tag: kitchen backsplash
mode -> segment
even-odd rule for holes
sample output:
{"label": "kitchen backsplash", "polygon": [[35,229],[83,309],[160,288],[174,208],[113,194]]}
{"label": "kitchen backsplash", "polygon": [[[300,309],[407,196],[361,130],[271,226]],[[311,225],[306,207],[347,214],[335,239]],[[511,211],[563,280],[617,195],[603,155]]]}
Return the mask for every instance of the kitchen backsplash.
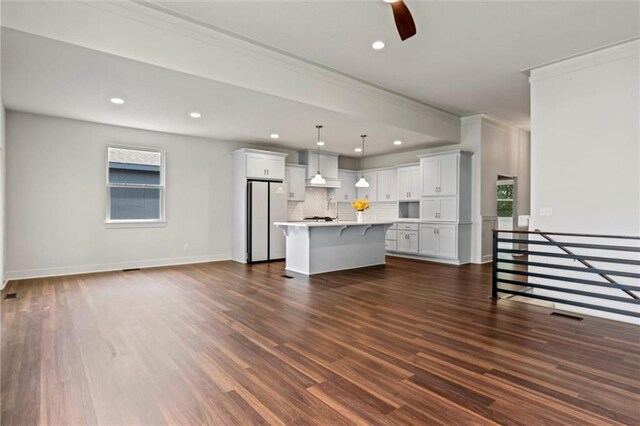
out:
{"label": "kitchen backsplash", "polygon": [[[336,205],[332,202],[328,211],[327,206],[329,198],[334,191],[323,188],[311,188],[306,188],[305,202],[296,202],[290,201],[288,204],[288,221],[299,221],[307,217],[319,216],[322,217],[327,216],[336,217]],[[395,202],[377,202],[371,204],[371,207],[365,211],[365,219],[378,221],[383,220],[395,220],[398,215],[398,204]],[[341,220],[356,220],[355,210],[351,207],[351,203],[347,202],[340,202],[338,205],[338,212]]]}

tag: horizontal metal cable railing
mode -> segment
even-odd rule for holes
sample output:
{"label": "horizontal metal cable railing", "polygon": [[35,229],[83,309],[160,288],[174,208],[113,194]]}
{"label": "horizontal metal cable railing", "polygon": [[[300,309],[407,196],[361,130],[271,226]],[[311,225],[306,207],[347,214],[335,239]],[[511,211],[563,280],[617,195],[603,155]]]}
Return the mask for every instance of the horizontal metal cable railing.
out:
{"label": "horizontal metal cable railing", "polygon": [[607,235],[511,230],[493,230],[493,260],[492,298],[497,300],[502,295],[518,296],[640,318],[640,237]]}

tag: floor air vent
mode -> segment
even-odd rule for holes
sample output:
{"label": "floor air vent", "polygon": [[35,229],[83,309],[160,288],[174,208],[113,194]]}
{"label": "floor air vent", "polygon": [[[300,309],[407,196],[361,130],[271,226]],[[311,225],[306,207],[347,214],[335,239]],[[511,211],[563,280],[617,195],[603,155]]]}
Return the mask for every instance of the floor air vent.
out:
{"label": "floor air vent", "polygon": [[288,275],[284,274],[286,275],[281,275],[282,277],[288,279],[292,279],[295,277]]}
{"label": "floor air vent", "polygon": [[16,299],[17,297],[17,293],[10,293],[6,295],[4,299]]}
{"label": "floor air vent", "polygon": [[556,312],[551,313],[551,315],[552,315],[561,317],[578,321],[582,321],[583,319],[583,318],[578,316],[562,313]]}
{"label": "floor air vent", "polygon": [[140,271],[140,268],[131,268],[129,269],[123,269],[122,272]]}

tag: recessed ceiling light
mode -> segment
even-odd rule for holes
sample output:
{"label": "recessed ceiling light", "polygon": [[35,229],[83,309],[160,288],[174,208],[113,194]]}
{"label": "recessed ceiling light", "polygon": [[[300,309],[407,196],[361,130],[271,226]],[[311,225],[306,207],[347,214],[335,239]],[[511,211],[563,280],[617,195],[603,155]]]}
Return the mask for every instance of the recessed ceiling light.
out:
{"label": "recessed ceiling light", "polygon": [[356,152],[360,152],[363,150],[360,148],[355,148],[354,151]]}
{"label": "recessed ceiling light", "polygon": [[392,143],[395,145],[401,145],[402,143],[402,141],[398,140],[396,140]]}
{"label": "recessed ceiling light", "polygon": [[110,100],[112,103],[120,105],[120,104],[124,104],[126,102],[123,99],[119,98],[111,98]]}
{"label": "recessed ceiling light", "polygon": [[188,115],[190,115],[190,117],[195,118],[200,118],[201,116],[202,115],[198,112],[192,112]]}
{"label": "recessed ceiling light", "polygon": [[376,41],[372,44],[372,48],[375,50],[380,50],[384,48],[385,46],[384,42],[380,41]]}
{"label": "recessed ceiling light", "polygon": [[389,3],[393,3],[397,1],[398,0],[383,0],[384,2]]}
{"label": "recessed ceiling light", "polygon": [[270,138],[274,139],[278,139],[279,138],[279,134],[275,133],[272,133],[270,136]]}
{"label": "recessed ceiling light", "polygon": [[325,144],[326,143],[322,141],[318,141],[317,144],[319,146],[324,146]]}

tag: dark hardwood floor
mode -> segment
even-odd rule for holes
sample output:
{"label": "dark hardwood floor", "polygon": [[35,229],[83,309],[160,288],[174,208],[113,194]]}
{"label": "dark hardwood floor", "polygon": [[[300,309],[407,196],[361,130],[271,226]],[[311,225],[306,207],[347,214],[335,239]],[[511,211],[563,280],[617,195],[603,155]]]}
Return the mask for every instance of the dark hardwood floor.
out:
{"label": "dark hardwood floor", "polygon": [[[490,301],[490,265],[447,266],[390,257],[387,266],[317,276],[284,278],[283,262],[250,266],[226,262],[11,282],[2,293],[1,388],[3,425],[66,424],[444,424],[640,424],[640,328],[592,317],[579,321],[549,315],[546,308],[509,301]],[[11,292],[19,293],[16,299],[3,299]]]}

